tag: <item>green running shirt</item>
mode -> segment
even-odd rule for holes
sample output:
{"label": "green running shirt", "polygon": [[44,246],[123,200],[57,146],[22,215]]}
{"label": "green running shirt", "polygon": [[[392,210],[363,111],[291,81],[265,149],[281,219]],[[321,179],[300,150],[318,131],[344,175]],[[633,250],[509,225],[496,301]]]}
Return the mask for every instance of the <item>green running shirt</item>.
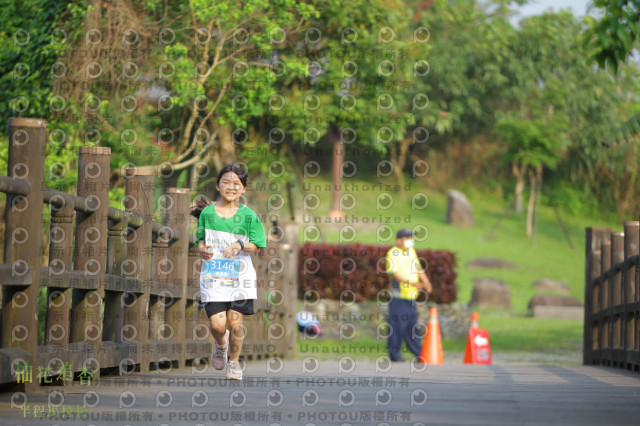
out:
{"label": "green running shirt", "polygon": [[203,260],[200,277],[201,302],[228,301],[257,298],[257,279],[250,255],[242,250],[234,259],[225,259],[222,254],[227,247],[240,239],[245,245],[250,242],[261,248],[266,247],[266,237],[264,228],[257,214],[242,203],[234,216],[227,218],[220,217],[216,212],[213,203],[202,210],[199,219],[196,244],[202,241],[213,248],[213,257],[208,261]]}

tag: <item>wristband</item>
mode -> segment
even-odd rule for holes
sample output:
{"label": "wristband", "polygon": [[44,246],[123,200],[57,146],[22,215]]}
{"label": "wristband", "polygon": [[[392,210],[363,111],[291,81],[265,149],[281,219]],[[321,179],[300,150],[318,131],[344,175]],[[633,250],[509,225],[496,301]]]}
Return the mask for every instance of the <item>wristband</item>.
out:
{"label": "wristband", "polygon": [[237,241],[240,245],[241,246],[241,250],[244,250],[244,246],[243,242],[239,239]]}

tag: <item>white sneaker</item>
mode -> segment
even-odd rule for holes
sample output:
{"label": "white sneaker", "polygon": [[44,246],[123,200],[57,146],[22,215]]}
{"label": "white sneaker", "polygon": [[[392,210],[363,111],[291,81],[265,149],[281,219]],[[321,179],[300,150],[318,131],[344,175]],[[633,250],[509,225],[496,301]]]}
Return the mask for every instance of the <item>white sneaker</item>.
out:
{"label": "white sneaker", "polygon": [[215,369],[220,370],[224,369],[227,362],[227,357],[229,341],[229,330],[226,330],[225,335],[225,340],[226,342],[223,347],[218,345],[216,340],[214,338],[214,349],[211,356],[211,364]]}
{"label": "white sneaker", "polygon": [[228,380],[242,380],[243,372],[239,362],[231,361],[229,361],[227,365],[227,372],[226,376]]}

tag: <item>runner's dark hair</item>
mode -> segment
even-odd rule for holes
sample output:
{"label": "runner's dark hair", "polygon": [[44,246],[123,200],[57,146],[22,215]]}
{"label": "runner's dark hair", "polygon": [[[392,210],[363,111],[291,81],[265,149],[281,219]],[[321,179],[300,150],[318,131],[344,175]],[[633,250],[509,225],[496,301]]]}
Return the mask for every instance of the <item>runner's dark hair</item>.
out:
{"label": "runner's dark hair", "polygon": [[247,179],[248,175],[244,168],[238,163],[232,163],[234,164],[229,164],[223,167],[220,171],[218,175],[216,182],[218,185],[223,175],[228,172],[232,172],[236,174],[242,183],[243,187],[247,187]]}
{"label": "runner's dark hair", "polygon": [[[232,163],[224,166],[220,171],[217,178],[216,184],[219,184],[221,178],[224,174],[228,172],[232,172],[236,174],[245,188],[247,185],[247,180],[248,176],[246,171],[241,165],[237,163]],[[190,214],[198,219],[203,209],[214,202],[205,197],[199,196],[201,197],[197,197],[196,205],[191,209]]]}

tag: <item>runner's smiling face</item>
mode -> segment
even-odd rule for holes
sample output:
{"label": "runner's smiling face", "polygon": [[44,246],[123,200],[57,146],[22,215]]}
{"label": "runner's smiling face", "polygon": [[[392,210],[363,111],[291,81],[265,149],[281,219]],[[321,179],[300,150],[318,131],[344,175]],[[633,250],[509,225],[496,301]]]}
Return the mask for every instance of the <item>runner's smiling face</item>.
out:
{"label": "runner's smiling face", "polygon": [[234,172],[230,172],[224,173],[216,186],[216,188],[220,194],[223,199],[228,202],[232,202],[238,200],[239,198],[246,190],[238,176]]}

